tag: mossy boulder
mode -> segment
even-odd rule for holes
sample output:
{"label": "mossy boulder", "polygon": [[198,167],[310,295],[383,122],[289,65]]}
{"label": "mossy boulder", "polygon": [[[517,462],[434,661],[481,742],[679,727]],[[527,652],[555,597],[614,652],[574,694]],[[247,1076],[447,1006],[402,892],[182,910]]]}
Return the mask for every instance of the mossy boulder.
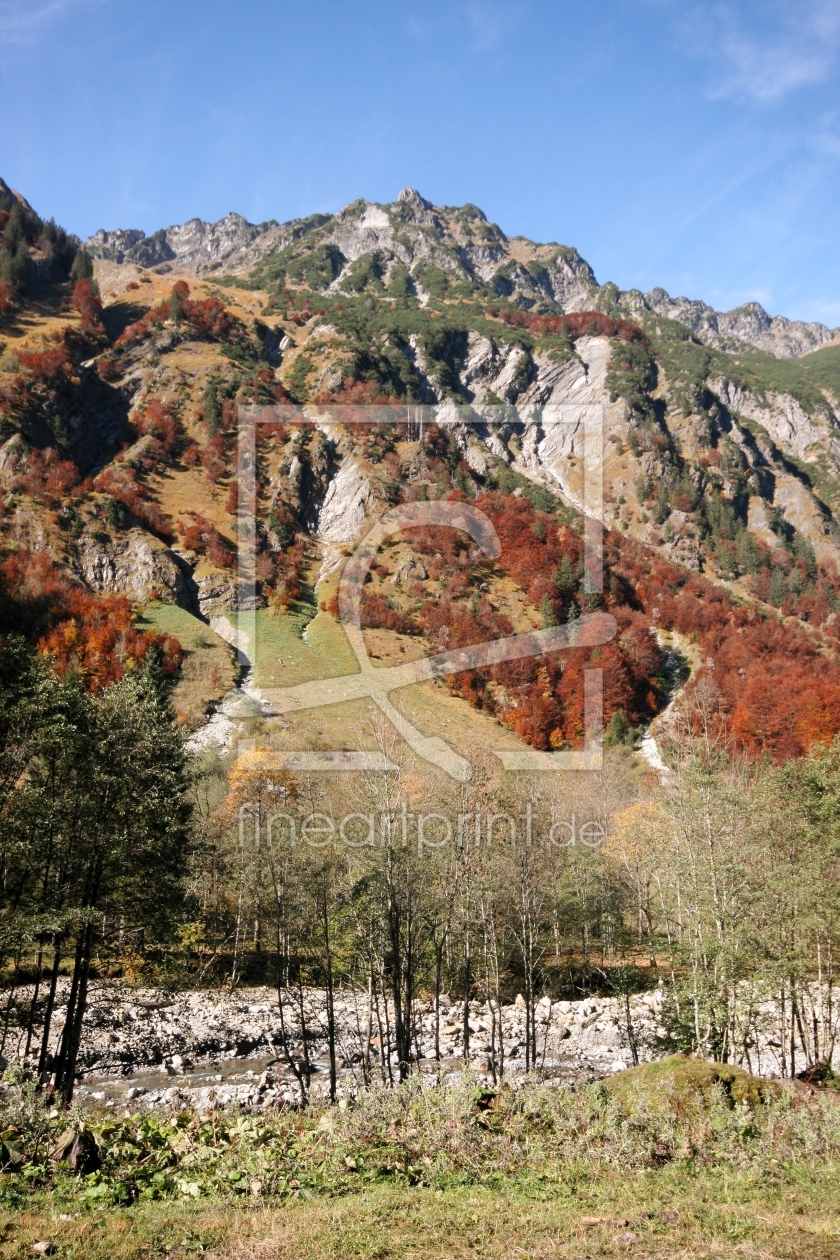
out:
{"label": "mossy boulder", "polygon": [[720,1090],[732,1107],[739,1102],[755,1107],[779,1092],[778,1083],[753,1076],[739,1067],[727,1064],[708,1062],[676,1053],[663,1059],[623,1071],[604,1083],[611,1095],[623,1103],[636,1103],[643,1099],[650,1104],[671,1107],[676,1099],[685,1102],[708,1095],[714,1090]]}

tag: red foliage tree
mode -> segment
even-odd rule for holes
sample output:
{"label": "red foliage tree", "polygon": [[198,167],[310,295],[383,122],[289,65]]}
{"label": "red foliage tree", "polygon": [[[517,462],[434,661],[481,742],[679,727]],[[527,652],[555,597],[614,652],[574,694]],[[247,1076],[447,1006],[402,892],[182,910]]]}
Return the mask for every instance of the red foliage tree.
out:
{"label": "red foliage tree", "polygon": [[15,355],[20,364],[34,380],[54,381],[58,378],[70,378],[73,374],[73,366],[67,345],[63,343],[41,351],[18,350]]}
{"label": "red foliage tree", "polygon": [[227,470],[225,460],[225,440],[223,434],[217,434],[207,442],[201,456],[201,462],[206,472],[209,481],[214,484],[224,477]]}
{"label": "red foliage tree", "polygon": [[17,473],[13,481],[14,488],[30,496],[43,499],[48,506],[52,506],[79,486],[81,479],[78,469],[73,461],[60,459],[57,451],[51,448],[44,451],[32,450],[26,456],[22,470]]}
{"label": "red foliage tree", "polygon": [[74,286],[71,302],[73,309],[79,313],[83,331],[97,335],[103,334],[105,330],[102,321],[102,304],[100,296],[94,289],[90,281],[86,279],[80,279]]}
{"label": "red foliage tree", "polygon": [[178,525],[178,531],[182,538],[185,547],[199,554],[206,555],[212,564],[219,568],[230,568],[234,566],[235,554],[232,543],[222,535],[212,523],[204,517],[195,513],[189,513],[192,524],[186,525],[180,521]]}
{"label": "red foliage tree", "polygon": [[627,341],[637,341],[648,344],[642,329],[629,321],[622,319],[616,321],[601,312],[591,311],[574,312],[563,315],[545,316],[518,311],[506,312],[500,314],[501,321],[509,326],[526,329],[536,337],[559,336],[574,340],[584,335],[609,337]]}
{"label": "red foliage tree", "polygon": [[157,440],[166,456],[171,457],[175,451],[181,432],[179,423],[172,410],[171,404],[154,399],[146,406],[145,410],[134,416],[134,424],[141,435],[151,436]]}
{"label": "red foliage tree", "polygon": [[158,504],[150,499],[147,488],[137,480],[134,469],[118,467],[106,469],[95,479],[94,489],[110,496],[123,504],[154,533],[165,541],[171,541],[172,533],[170,523]]}
{"label": "red foliage tree", "polygon": [[138,630],[134,623],[134,613],[125,597],[94,595],[55,566],[46,553],[21,550],[0,562],[0,587],[7,616],[10,612],[15,629],[25,628],[41,650],[52,658],[57,671],[62,675],[72,670],[81,674],[89,688],[96,690],[118,680],[125,671],[139,665],[153,648],[159,653],[164,674],[172,676],[182,661],[182,649],[175,637]]}

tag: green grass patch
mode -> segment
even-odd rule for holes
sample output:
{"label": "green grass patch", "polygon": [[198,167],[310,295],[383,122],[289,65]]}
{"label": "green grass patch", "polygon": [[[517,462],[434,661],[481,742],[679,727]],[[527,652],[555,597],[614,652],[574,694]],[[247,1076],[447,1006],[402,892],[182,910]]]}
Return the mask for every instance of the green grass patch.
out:
{"label": "green grass patch", "polygon": [[238,678],[239,670],[233,649],[205,623],[177,605],[152,603],[146,606],[139,621],[141,626],[152,627],[159,632],[171,635],[178,639],[185,653],[179,677],[173,689],[172,702],[179,720],[194,730],[203,723],[209,711],[234,685]]}
{"label": "green grass patch", "polygon": [[[266,608],[255,613],[256,647],[249,645],[248,654],[254,665],[254,679],[258,688],[286,687],[314,679],[358,672],[358,665],[340,623],[328,614],[318,611],[313,615],[313,606],[306,604],[281,613]],[[237,613],[228,613],[227,617],[234,626],[238,625]],[[250,621],[243,620],[243,628],[250,627]]]}
{"label": "green grass patch", "polygon": [[583,1256],[640,1256],[665,1260],[687,1254],[700,1260],[771,1257],[787,1260],[836,1260],[839,1216],[832,1188],[838,1165],[814,1162],[770,1180],[736,1171],[604,1175],[590,1184],[573,1177],[548,1193],[536,1194],[516,1183],[492,1191],[466,1186],[441,1191],[420,1187],[376,1187],[347,1197],[292,1201],[278,1207],[250,1194],[242,1205],[188,1201],[139,1203],[131,1208],[79,1211],[73,1202],[37,1193],[24,1209],[0,1215],[0,1257],[32,1258],[34,1241],[51,1241],[63,1260],[132,1260],[136,1257],[213,1256],[220,1260],[403,1260],[407,1257],[442,1260],[466,1257],[578,1260]]}

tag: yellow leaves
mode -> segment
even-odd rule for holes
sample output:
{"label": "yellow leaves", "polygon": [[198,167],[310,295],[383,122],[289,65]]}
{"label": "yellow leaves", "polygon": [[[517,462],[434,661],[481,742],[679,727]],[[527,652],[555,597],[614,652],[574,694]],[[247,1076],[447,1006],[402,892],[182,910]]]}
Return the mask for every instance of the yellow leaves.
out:
{"label": "yellow leaves", "polygon": [[195,949],[204,943],[205,929],[204,923],[200,921],[192,921],[187,923],[182,924],[177,927],[177,937],[179,945],[185,949]]}
{"label": "yellow leaves", "polygon": [[269,747],[257,747],[241,753],[228,775],[228,793],[218,812],[219,819],[224,826],[241,817],[241,812],[249,805],[252,811],[261,813],[279,807],[298,796],[294,778],[284,767],[284,755]]}
{"label": "yellow leaves", "polygon": [[284,769],[284,755],[271,748],[265,747],[256,747],[240,753],[229,775],[231,790],[238,789],[240,785],[253,782],[258,777],[273,773],[275,777],[284,776],[291,781],[291,777]]}
{"label": "yellow leaves", "polygon": [[638,863],[651,848],[651,842],[661,833],[667,821],[657,803],[648,800],[636,802],[614,815],[602,853],[607,860],[619,864],[632,865]]}

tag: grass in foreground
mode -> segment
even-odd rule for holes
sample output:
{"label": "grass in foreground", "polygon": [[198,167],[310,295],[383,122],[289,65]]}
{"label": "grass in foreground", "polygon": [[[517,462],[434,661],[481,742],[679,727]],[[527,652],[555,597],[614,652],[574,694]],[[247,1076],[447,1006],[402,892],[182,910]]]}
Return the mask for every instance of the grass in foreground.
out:
{"label": "grass in foreground", "polygon": [[8,1098],[2,1118],[5,1161],[16,1169],[1,1178],[0,1257],[32,1255],[33,1242],[51,1242],[57,1255],[93,1260],[170,1254],[276,1258],[497,1257],[652,1256],[821,1258],[840,1257],[840,1100],[830,1092],[805,1093],[779,1087],[762,1102],[756,1089],[715,1084],[690,1061],[676,1059],[628,1074],[620,1089],[599,1085],[575,1092],[528,1083],[518,1090],[411,1084],[397,1090],[372,1092],[345,1110],[314,1107],[304,1113],[258,1116],[105,1117],[90,1124],[103,1165],[86,1176],[75,1176],[46,1155],[66,1117],[51,1116],[24,1087]]}
{"label": "grass in foreground", "polygon": [[840,1253],[840,1216],[836,1188],[840,1165],[835,1161],[758,1174],[718,1170],[608,1171],[590,1180],[570,1177],[541,1192],[515,1181],[503,1189],[469,1186],[440,1190],[423,1187],[382,1186],[341,1198],[291,1201],[281,1205],[174,1202],[140,1203],[128,1209],[81,1211],[57,1197],[37,1196],[27,1208],[0,1216],[0,1257],[32,1257],[35,1241],[52,1242],[56,1255],[71,1260],[132,1260],[136,1257],[205,1255],[223,1260],[397,1260],[439,1260],[474,1256],[572,1259],[634,1255],[672,1260],[682,1256],[713,1260],[742,1256],[749,1260],[835,1260]]}

